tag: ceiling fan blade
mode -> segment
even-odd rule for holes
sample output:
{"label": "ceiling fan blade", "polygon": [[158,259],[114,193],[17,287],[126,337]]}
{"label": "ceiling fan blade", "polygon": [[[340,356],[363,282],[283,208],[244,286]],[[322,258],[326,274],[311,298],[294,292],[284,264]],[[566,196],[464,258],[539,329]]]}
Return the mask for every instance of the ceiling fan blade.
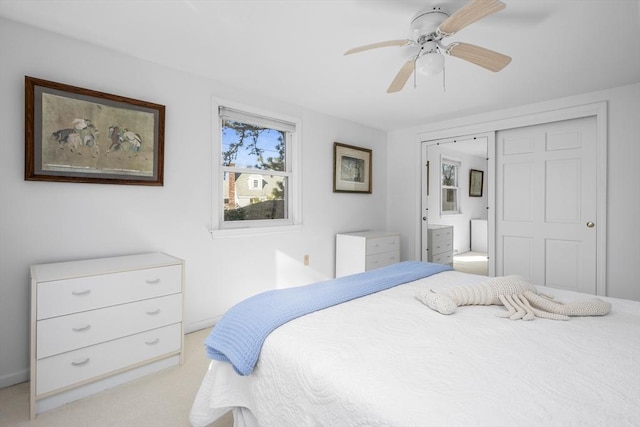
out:
{"label": "ceiling fan blade", "polygon": [[368,50],[385,47],[398,46],[403,46],[408,45],[412,42],[409,40],[403,39],[401,40],[393,40],[375,43],[358,47],[353,48],[345,52],[344,55],[348,55]]}
{"label": "ceiling fan blade", "polygon": [[467,61],[491,71],[496,72],[500,71],[511,62],[511,57],[485,48],[466,43],[453,43],[446,48],[446,53],[450,55]]}
{"label": "ceiling fan blade", "polygon": [[418,57],[414,57],[406,62],[399,71],[387,90],[387,93],[393,93],[398,92],[402,90],[415,68],[415,62]]}
{"label": "ceiling fan blade", "polygon": [[437,29],[438,33],[444,36],[449,36],[454,34],[469,25],[487,16],[495,13],[507,7],[504,3],[498,0],[473,0],[455,12],[444,21]]}

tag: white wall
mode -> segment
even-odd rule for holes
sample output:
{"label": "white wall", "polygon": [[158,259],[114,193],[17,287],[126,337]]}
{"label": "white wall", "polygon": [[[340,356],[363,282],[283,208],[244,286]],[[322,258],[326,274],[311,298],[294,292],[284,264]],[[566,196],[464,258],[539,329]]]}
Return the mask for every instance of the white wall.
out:
{"label": "white wall", "polygon": [[[29,264],[153,251],[163,251],[186,260],[186,294],[185,317],[187,331],[207,326],[237,301],[268,289],[304,284],[334,276],[335,233],[360,229],[384,228],[386,221],[386,136],[383,132],[244,92],[211,80],[162,67],[95,46],[0,19],[0,254],[0,387],[28,380],[30,303]],[[163,187],[128,186],[24,181],[24,79],[25,75],[166,105],[165,158],[165,183]],[[210,236],[212,173],[212,101],[215,97],[302,119],[302,158],[303,222],[302,231],[268,235],[215,239]],[[373,195],[333,194],[332,189],[333,141],[373,148]],[[310,267],[301,266],[304,254],[310,255]]]}
{"label": "white wall", "polygon": [[[389,174],[389,188],[399,188],[402,183],[403,191],[389,192],[388,217],[388,228],[402,232],[403,259],[417,259],[419,251],[420,227],[419,205],[420,185],[419,172],[420,135],[428,133],[436,135],[433,139],[458,136],[491,131],[494,122],[533,114],[605,101],[608,107],[607,226],[606,287],[608,296],[640,300],[640,265],[638,261],[640,250],[640,169],[640,83],[612,89],[506,110],[492,112],[391,132],[388,137],[389,147],[388,167],[390,171],[402,171],[402,174]],[[394,209],[404,205],[414,209]]]}

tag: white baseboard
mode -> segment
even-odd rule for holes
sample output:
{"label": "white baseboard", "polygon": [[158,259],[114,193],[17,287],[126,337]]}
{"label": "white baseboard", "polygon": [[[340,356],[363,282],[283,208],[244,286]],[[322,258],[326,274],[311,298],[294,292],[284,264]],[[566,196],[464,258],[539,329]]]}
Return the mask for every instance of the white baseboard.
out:
{"label": "white baseboard", "polygon": [[0,376],[0,388],[5,388],[17,384],[29,381],[30,377],[30,369],[24,369],[15,373],[11,373],[6,375]]}
{"label": "white baseboard", "polygon": [[223,316],[217,316],[212,318],[206,319],[200,321],[189,323],[185,323],[184,328],[185,335],[186,334],[204,329],[213,327],[220,319]]}

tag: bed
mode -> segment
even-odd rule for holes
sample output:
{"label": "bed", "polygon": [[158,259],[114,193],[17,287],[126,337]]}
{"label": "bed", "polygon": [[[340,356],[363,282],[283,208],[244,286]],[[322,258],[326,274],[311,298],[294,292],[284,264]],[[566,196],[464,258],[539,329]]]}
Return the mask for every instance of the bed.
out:
{"label": "bed", "polygon": [[[442,292],[454,286],[472,285],[487,281],[486,277],[451,271],[442,271],[303,315],[285,322],[268,334],[262,343],[257,361],[249,374],[228,361],[212,360],[191,409],[190,420],[194,427],[206,426],[232,409],[236,426],[626,426],[640,426],[640,302],[602,297],[613,309],[605,316],[572,317],[567,321],[543,319],[513,321],[495,316],[506,309],[500,306],[462,306],[452,315],[442,315],[425,305],[415,297],[426,289]],[[545,288],[556,300],[567,302],[586,297],[575,292]]]}

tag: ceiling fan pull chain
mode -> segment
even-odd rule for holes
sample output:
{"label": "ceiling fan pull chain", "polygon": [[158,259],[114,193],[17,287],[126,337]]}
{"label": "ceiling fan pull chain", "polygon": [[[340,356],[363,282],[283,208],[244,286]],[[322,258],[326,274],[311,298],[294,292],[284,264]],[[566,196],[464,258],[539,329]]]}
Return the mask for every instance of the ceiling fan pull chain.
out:
{"label": "ceiling fan pull chain", "polygon": [[446,83],[445,79],[446,67],[444,67],[442,73],[443,93],[444,92],[446,92]]}

